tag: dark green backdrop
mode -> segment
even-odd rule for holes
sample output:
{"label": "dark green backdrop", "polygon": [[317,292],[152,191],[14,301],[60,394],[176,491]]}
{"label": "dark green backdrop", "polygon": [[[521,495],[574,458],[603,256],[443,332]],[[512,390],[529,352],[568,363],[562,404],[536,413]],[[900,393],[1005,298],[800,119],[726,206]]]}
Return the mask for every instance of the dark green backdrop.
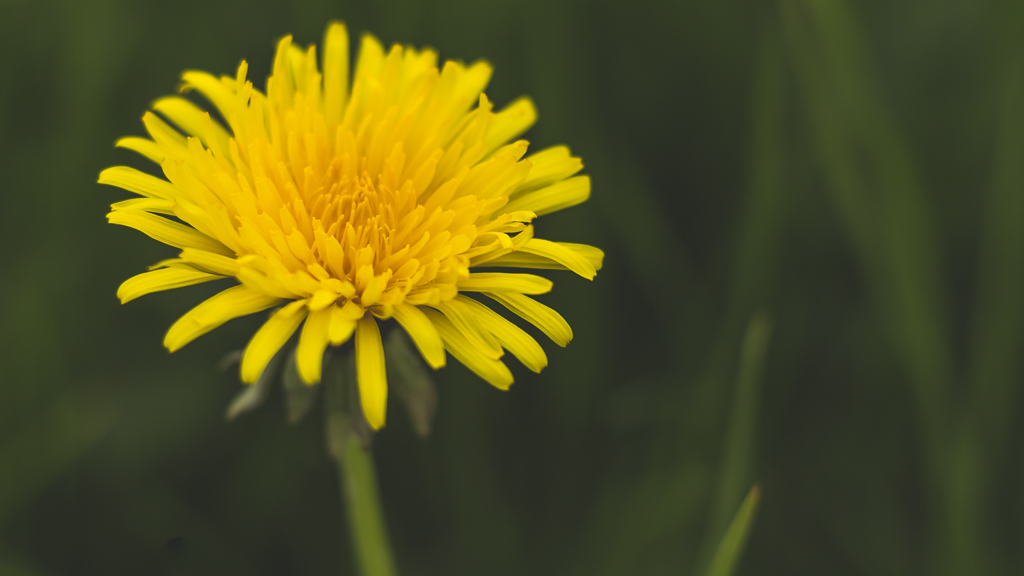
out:
{"label": "dark green backdrop", "polygon": [[239,386],[235,373],[217,373],[218,359],[245,344],[258,319],[237,320],[170,356],[160,345],[166,327],[210,291],[199,287],[150,296],[122,307],[114,297],[118,283],[175,251],[104,221],[105,209],[127,193],[93,183],[103,167],[147,162],[111,145],[120,135],[142,134],[141,115],[151,101],[174,90],[186,67],[231,74],[242,57],[261,86],[277,38],[292,32],[300,44],[319,43],[328,19],[344,19],[353,33],[370,30],[384,41],[434,46],[444,58],[489,59],[497,70],[487,94],[500,105],[528,93],[540,108],[540,123],[527,135],[536,146],[569,143],[595,181],[590,203],[539,221],[543,237],[604,247],[606,265],[593,283],[559,272],[548,302],[566,315],[577,337],[565,351],[549,345],[551,365],[539,378],[517,366],[511,392],[497,392],[456,364],[436,375],[441,400],[433,437],[418,440],[397,403],[374,446],[386,510],[402,574],[678,575],[699,571],[748,487],[760,481],[763,501],[739,574],[769,575],[1008,574],[1024,571],[1024,508],[1020,353],[1024,344],[1024,17],[1020,3],[991,0],[561,1],[336,2],[0,0],[0,575],[337,574],[353,570],[333,467],[325,454],[321,414],[288,427],[278,391],[260,411],[227,424],[222,413]]}

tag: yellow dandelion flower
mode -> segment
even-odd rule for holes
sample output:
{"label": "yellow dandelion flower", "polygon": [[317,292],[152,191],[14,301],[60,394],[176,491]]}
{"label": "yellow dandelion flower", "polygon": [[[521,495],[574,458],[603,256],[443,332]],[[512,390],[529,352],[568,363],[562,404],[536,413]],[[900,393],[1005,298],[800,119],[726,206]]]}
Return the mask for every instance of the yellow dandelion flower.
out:
{"label": "yellow dandelion flower", "polygon": [[197,91],[217,109],[219,120],[180,95],[158,99],[142,119],[151,139],[128,137],[116,143],[160,164],[166,180],[121,165],[103,171],[98,180],[142,196],[114,204],[107,218],[181,250],[180,255],[124,282],[117,293],[123,303],[149,293],[232,277],[238,283],[198,305],[171,326],[163,343],[172,352],[230,320],[279,306],[245,347],[240,379],[253,384],[280,348],[300,329],[295,362],[303,382],[318,383],[325,349],[354,339],[358,385],[367,422],[376,429],[384,425],[387,394],[384,354],[378,323],[393,320],[406,331],[429,366],[444,367],[448,352],[493,386],[506,390],[514,378],[501,359],[506,349],[531,370],[540,371],[548,363],[544,351],[529,334],[466,293],[485,295],[531,323],[562,347],[573,337],[569,326],[558,313],[529,296],[549,292],[552,282],[532,274],[471,271],[477,267],[567,269],[592,280],[604,256],[597,248],[534,238],[533,218],[586,201],[591,190],[588,176],[576,176],[583,164],[562,145],[526,156],[527,141],[510,141],[535,123],[533,102],[523,97],[496,113],[483,91],[493,70],[485,61],[468,65],[447,61],[439,71],[436,52],[395,45],[388,51],[371,35],[363,36],[350,84],[347,30],[336,22],[326,32],[321,72],[315,46],[302,50],[288,36],[279,42],[265,94],[252,87],[244,60],[234,77],[191,71],[184,73],[182,91]]}

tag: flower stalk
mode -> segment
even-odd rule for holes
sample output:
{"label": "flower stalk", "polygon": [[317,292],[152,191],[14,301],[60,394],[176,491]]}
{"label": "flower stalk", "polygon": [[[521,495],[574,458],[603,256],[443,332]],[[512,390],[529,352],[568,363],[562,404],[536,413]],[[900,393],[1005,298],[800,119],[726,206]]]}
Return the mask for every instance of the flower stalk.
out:
{"label": "flower stalk", "polygon": [[397,574],[377,486],[376,471],[370,450],[364,448],[357,436],[349,434],[341,451],[340,458],[336,459],[342,498],[352,539],[352,545],[360,572],[364,576],[393,576]]}
{"label": "flower stalk", "polygon": [[370,447],[371,433],[360,408],[358,388],[355,384],[355,363],[351,349],[346,353],[340,354],[327,364],[328,376],[326,383],[326,428],[328,449],[337,466],[341,498],[347,518],[353,551],[361,576],[393,576],[397,574],[378,489],[376,472]]}

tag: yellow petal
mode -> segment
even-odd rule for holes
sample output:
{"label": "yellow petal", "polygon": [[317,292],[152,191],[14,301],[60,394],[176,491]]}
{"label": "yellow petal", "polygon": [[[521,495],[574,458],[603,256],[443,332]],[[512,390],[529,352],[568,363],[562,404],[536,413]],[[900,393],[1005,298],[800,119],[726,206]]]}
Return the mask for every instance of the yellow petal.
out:
{"label": "yellow petal", "polygon": [[493,73],[493,68],[490,63],[483,61],[477,61],[466,68],[462,68],[460,76],[455,90],[452,95],[453,103],[464,101],[468,104],[472,104],[482,92],[487,85]]}
{"label": "yellow petal", "polygon": [[504,291],[528,294],[543,294],[551,291],[553,284],[550,280],[539,276],[528,274],[496,273],[470,273],[468,278],[458,281],[458,287],[460,291]]}
{"label": "yellow petal", "polygon": [[485,138],[489,150],[493,150],[517,137],[531,127],[537,121],[537,111],[531,99],[527,97],[521,97],[496,114],[492,121],[490,128]]}
{"label": "yellow petal", "polygon": [[207,113],[187,99],[177,96],[168,96],[157,100],[152,106],[154,110],[158,111],[189,135],[199,138],[201,142],[209,148],[211,144],[207,137],[207,127],[212,126],[217,146],[222,150],[226,150],[228,146],[229,134],[217,121],[207,125],[205,118]]}
{"label": "yellow petal", "polygon": [[98,183],[118,187],[147,197],[168,200],[172,200],[178,192],[175,186],[167,181],[126,166],[117,166],[103,170],[99,176]]}
{"label": "yellow petal", "polygon": [[338,346],[347,342],[352,335],[356,328],[358,318],[364,313],[360,310],[360,315],[356,318],[352,318],[350,311],[341,306],[333,306],[331,309],[331,317],[328,335],[331,345]]}
{"label": "yellow petal", "polygon": [[147,111],[143,116],[143,122],[148,132],[153,139],[167,155],[179,159],[183,159],[188,157],[187,139],[176,130],[155,114]]}
{"label": "yellow petal", "polygon": [[309,308],[313,311],[317,311],[322,310],[333,304],[338,299],[339,295],[335,292],[329,290],[321,289],[314,292],[309,304]]}
{"label": "yellow petal", "polygon": [[387,397],[387,387],[384,352],[379,329],[373,317],[367,314],[358,323],[355,343],[358,385],[364,414],[369,425],[376,431],[385,425]]}
{"label": "yellow petal", "polygon": [[365,315],[365,309],[358,305],[353,300],[349,300],[341,307],[341,311],[346,318],[353,320],[357,320],[361,318]]}
{"label": "yellow petal", "polygon": [[113,211],[123,210],[127,211],[146,212],[167,215],[174,215],[173,207],[174,203],[173,201],[155,198],[133,198],[131,199],[118,202],[111,205]]}
{"label": "yellow petal", "polygon": [[[521,268],[570,270],[567,264],[571,264],[574,261],[562,256],[559,262],[545,256],[521,250],[512,252],[473,264],[477,266]],[[589,270],[600,270],[603,264],[604,253],[598,248],[582,244],[562,243],[552,243],[563,249],[568,250],[587,261],[588,266],[582,266],[578,263],[573,265],[580,269],[572,268],[574,272],[590,279],[594,277],[583,274]]]}
{"label": "yellow petal", "polygon": [[472,311],[478,323],[497,338],[501,345],[508,350],[522,362],[527,368],[538,373],[548,365],[547,357],[540,345],[533,338],[520,328],[481,303],[471,299],[466,299],[466,303]]}
{"label": "yellow petal", "polygon": [[209,73],[198,71],[186,71],[182,77],[184,82],[182,92],[195,89],[208,99],[220,112],[224,118],[230,118],[233,107],[234,94],[218,79]]}
{"label": "yellow petal", "polygon": [[571,341],[573,336],[571,328],[561,315],[552,309],[524,295],[507,292],[490,292],[485,294],[503,305],[511,311],[534,325],[543,332],[553,341],[560,346],[565,346]]}
{"label": "yellow petal", "polygon": [[138,230],[156,240],[166,244],[180,248],[196,248],[232,257],[233,252],[220,242],[190,227],[157,215],[141,212],[120,210],[108,213],[107,218],[110,223],[127,226]]}
{"label": "yellow petal", "polygon": [[331,319],[331,309],[323,309],[309,314],[303,327],[296,352],[296,364],[299,375],[306,384],[317,384],[321,379],[324,353],[329,341],[328,335]]}
{"label": "yellow petal", "polygon": [[460,295],[453,299],[440,302],[432,306],[443,313],[457,328],[474,347],[478,348],[483,355],[493,359],[497,359],[504,355],[500,344],[493,336],[483,330],[475,323],[463,301],[465,297]]}
{"label": "yellow petal", "polygon": [[284,287],[278,278],[271,278],[259,271],[251,267],[245,266],[241,266],[238,271],[237,276],[239,281],[253,289],[268,294],[272,294],[280,298],[287,298],[302,297]]}
{"label": "yellow petal", "polygon": [[237,259],[212,252],[193,248],[185,248],[181,253],[181,259],[197,267],[208,271],[212,273],[230,276],[237,275],[240,267]]}
{"label": "yellow petal", "polygon": [[331,129],[341,122],[348,95],[349,55],[349,41],[345,25],[340,22],[331,22],[325,35],[323,61],[323,81],[325,118],[328,128]]}
{"label": "yellow petal", "polygon": [[[532,254],[546,258],[558,263],[581,276],[591,280],[596,276],[596,268],[591,260],[573,249],[557,243],[542,239],[533,238],[518,250],[528,254]],[[599,260],[603,260],[603,252],[596,251],[600,253]]]}
{"label": "yellow petal", "polygon": [[385,290],[392,274],[388,271],[383,274],[374,276],[368,281],[360,297],[360,301],[363,307],[369,307],[377,303]]}
{"label": "yellow petal", "polygon": [[394,317],[411,338],[425,360],[432,368],[438,369],[446,365],[446,361],[443,341],[434,326],[424,312],[415,306],[404,303],[394,307]]}
{"label": "yellow petal", "polygon": [[125,137],[120,139],[115,143],[115,147],[128,149],[134,151],[159,164],[163,162],[167,155],[165,151],[155,142],[148,139],[137,137]]}
{"label": "yellow petal", "polygon": [[353,81],[353,85],[359,81],[367,82],[377,76],[384,61],[384,50],[379,40],[377,40],[372,34],[364,33],[361,38],[360,48],[359,49]]}
{"label": "yellow petal", "polygon": [[272,67],[272,74],[267,83],[267,96],[269,100],[284,111],[291,104],[294,93],[293,76],[290,72],[289,62],[293,36],[289,35],[282,38],[278,43]]}
{"label": "yellow petal", "polygon": [[600,249],[593,246],[582,244],[562,242],[558,242],[557,244],[575,252],[587,259],[596,270],[601,270],[603,266],[604,252]]}
{"label": "yellow petal", "polygon": [[[497,149],[492,158],[473,167],[459,186],[456,197],[472,194],[477,198],[495,201],[500,197],[506,197],[527,175],[531,168],[529,164],[520,160],[528,148],[528,141],[522,140]],[[502,199],[499,204],[504,204],[507,200]]]}
{"label": "yellow petal", "polygon": [[489,383],[502,390],[507,390],[513,382],[513,377],[506,365],[499,360],[484,355],[479,348],[468,340],[463,332],[458,329],[447,317],[438,312],[428,309],[423,311],[435,326],[443,341],[446,349],[458,360],[468,368]]}
{"label": "yellow petal", "polygon": [[223,278],[223,276],[210,274],[187,267],[180,267],[176,266],[147,272],[131,277],[122,283],[117,292],[117,296],[123,304],[144,295],[160,291],[183,287]]}
{"label": "yellow petal", "polygon": [[260,328],[254,335],[245,349],[240,368],[240,375],[243,382],[251,384],[256,382],[267,365],[280,348],[288,341],[301,322],[306,317],[305,300],[298,300],[289,303],[274,313]]}
{"label": "yellow petal", "polygon": [[569,148],[565,146],[557,146],[535,153],[525,159],[531,163],[531,169],[526,179],[518,185],[511,198],[513,199],[519,194],[547,186],[563,180],[580,171],[583,167],[582,161],[576,157],[572,157]]}
{"label": "yellow petal", "polygon": [[228,289],[206,300],[188,312],[172,325],[164,339],[164,344],[172,353],[193,340],[232,319],[264,310],[278,303],[280,299],[260,293],[240,285]]}
{"label": "yellow petal", "polygon": [[531,192],[527,192],[512,200],[497,212],[502,214],[526,210],[532,211],[539,216],[567,208],[586,201],[590,195],[591,184],[588,176],[577,176]]}

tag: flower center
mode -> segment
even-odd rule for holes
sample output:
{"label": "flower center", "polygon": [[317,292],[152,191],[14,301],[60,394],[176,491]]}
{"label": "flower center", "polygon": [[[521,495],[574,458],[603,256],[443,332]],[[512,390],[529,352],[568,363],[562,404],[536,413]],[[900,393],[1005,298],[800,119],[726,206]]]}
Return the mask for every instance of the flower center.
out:
{"label": "flower center", "polygon": [[[327,170],[322,182],[313,185],[303,203],[308,206],[312,235],[309,252],[299,249],[307,256],[301,264],[307,271],[312,267],[316,276],[323,276],[320,267],[333,279],[341,280],[347,286],[339,287],[338,294],[349,297],[364,308],[376,305],[389,306],[402,302],[413,292],[414,299],[426,302],[450,299],[456,295],[456,281],[468,273],[469,258],[462,254],[470,247],[476,235],[475,221],[479,215],[474,197],[467,197],[453,206],[445,206],[426,198],[421,203],[415,180],[402,177],[404,158],[401,152],[401,145],[397,145],[379,178],[372,178],[365,170],[366,161],[358,162],[346,155],[337,156]],[[352,167],[362,163],[364,170],[358,177]],[[347,294],[348,283],[354,290],[354,295]],[[296,221],[304,215],[293,213]]]}

